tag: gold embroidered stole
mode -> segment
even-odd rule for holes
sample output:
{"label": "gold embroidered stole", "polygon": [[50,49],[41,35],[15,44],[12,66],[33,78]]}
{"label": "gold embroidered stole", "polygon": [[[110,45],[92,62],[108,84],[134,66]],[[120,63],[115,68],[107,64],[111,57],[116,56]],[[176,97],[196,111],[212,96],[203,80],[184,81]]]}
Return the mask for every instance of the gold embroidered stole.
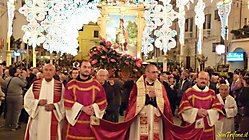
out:
{"label": "gold embroidered stole", "polygon": [[[141,111],[145,104],[146,98],[146,88],[144,78],[142,75],[137,81],[136,83],[137,87],[137,91],[136,106],[136,110],[135,115],[136,115]],[[156,93],[156,97],[157,105],[161,112],[164,112],[164,100],[163,96],[162,83],[161,85],[160,81],[156,80],[154,83],[154,88]]]}
{"label": "gold embroidered stole", "polygon": [[[159,139],[160,127],[160,114],[156,108],[150,105],[145,106],[145,104],[147,88],[145,85],[144,77],[142,75],[141,79],[140,77],[136,83],[137,87],[136,112],[136,116],[139,112],[140,122],[139,123],[140,129],[140,140],[147,139],[149,139],[149,133],[151,129],[153,129],[153,139]],[[164,109],[164,100],[163,95],[162,84],[157,80],[156,80],[153,87],[155,90],[156,98],[158,109],[160,109],[162,113]],[[153,118],[152,127],[154,128],[149,128],[151,127],[149,120],[150,119],[149,115],[151,110],[153,110]]]}

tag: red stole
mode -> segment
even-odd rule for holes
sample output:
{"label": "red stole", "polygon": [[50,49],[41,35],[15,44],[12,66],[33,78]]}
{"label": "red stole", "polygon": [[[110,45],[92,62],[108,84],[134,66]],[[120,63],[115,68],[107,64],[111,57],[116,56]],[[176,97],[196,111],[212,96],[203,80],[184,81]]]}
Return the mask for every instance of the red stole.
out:
{"label": "red stole", "polygon": [[[61,99],[62,87],[62,83],[59,81],[54,79],[54,94],[53,103],[56,103],[60,101]],[[58,122],[52,110],[51,127],[51,131],[50,129],[51,133],[50,132],[51,136],[50,135],[51,140],[56,140],[57,136],[58,124]],[[38,100],[39,100],[39,97],[42,84],[42,79],[34,81],[33,86],[33,90],[34,98]]]}

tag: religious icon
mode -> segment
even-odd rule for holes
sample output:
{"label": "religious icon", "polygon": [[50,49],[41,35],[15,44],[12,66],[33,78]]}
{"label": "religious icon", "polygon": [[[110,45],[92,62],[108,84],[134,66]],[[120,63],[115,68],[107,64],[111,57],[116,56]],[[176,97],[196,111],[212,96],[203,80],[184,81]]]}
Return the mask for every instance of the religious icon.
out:
{"label": "religious icon", "polygon": [[117,44],[119,47],[117,50],[117,52],[124,54],[128,54],[134,56],[138,55],[137,54],[137,47],[138,27],[136,23],[136,16],[132,15],[126,15],[110,14],[108,17],[106,29],[106,40],[108,40]]}
{"label": "religious icon", "polygon": [[120,22],[119,27],[117,30],[116,39],[117,44],[120,46],[121,51],[127,51],[127,47],[128,35],[128,30],[125,30],[124,23],[124,19],[122,18],[120,18]]}

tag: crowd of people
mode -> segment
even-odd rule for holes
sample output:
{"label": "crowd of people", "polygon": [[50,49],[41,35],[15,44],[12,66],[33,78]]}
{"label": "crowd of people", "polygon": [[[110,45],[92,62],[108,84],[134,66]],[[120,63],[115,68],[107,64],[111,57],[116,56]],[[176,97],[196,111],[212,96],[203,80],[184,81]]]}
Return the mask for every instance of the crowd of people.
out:
{"label": "crowd of people", "polygon": [[[128,121],[134,117],[138,116],[137,120],[130,127],[130,131],[128,137],[138,139],[163,139],[164,135],[160,132],[163,128],[157,118],[161,112],[173,123],[173,116],[178,117],[182,120],[181,125],[187,126],[196,122],[196,128],[204,128],[202,139],[208,139],[212,138],[221,139],[223,134],[236,131],[242,133],[249,132],[249,128],[246,122],[249,120],[249,74],[245,71],[236,70],[233,72],[223,73],[219,73],[209,68],[205,71],[202,71],[197,73],[186,69],[166,71],[159,71],[155,65],[151,64],[146,66],[144,75],[137,75],[133,77],[128,69],[120,71],[93,68],[89,61],[84,60],[76,67],[61,67],[48,64],[38,67],[27,69],[21,65],[13,65],[8,67],[0,65],[0,115],[5,118],[5,129],[15,131],[19,128],[21,123],[27,123],[25,139],[37,140],[42,139],[78,139],[82,138],[95,139],[95,133],[90,129],[91,116],[93,115],[108,121],[117,123],[124,120],[119,120],[120,116],[126,116],[124,121]],[[153,124],[145,124],[140,121],[146,118],[154,123]],[[160,130],[154,129],[146,130],[146,125],[151,125]],[[151,118],[147,116],[156,116]]]}

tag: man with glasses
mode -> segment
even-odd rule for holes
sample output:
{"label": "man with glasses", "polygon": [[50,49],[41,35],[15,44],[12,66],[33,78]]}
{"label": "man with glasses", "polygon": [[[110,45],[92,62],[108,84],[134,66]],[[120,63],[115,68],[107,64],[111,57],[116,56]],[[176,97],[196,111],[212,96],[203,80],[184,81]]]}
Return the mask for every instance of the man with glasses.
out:
{"label": "man with glasses", "polygon": [[92,71],[92,67],[90,62],[86,60],[83,60],[80,66],[80,72],[77,78],[70,81],[67,85],[65,89],[64,104],[66,112],[66,120],[67,120],[64,126],[64,133],[66,134],[65,138],[66,140],[83,139],[95,139],[95,137],[90,127],[90,117],[94,115],[99,118],[103,118],[102,117],[105,111],[107,104],[105,91],[101,84],[97,81],[93,79],[91,75]]}
{"label": "man with glasses", "polygon": [[127,121],[131,119],[136,115],[136,119],[133,122],[130,128],[129,139],[159,139],[163,139],[163,125],[160,112],[162,112],[172,123],[173,121],[170,105],[165,88],[162,84],[158,79],[158,74],[159,72],[156,66],[152,64],[148,64],[145,70],[145,74],[139,78],[137,82],[134,85],[130,94],[129,103],[127,111],[125,120]]}

